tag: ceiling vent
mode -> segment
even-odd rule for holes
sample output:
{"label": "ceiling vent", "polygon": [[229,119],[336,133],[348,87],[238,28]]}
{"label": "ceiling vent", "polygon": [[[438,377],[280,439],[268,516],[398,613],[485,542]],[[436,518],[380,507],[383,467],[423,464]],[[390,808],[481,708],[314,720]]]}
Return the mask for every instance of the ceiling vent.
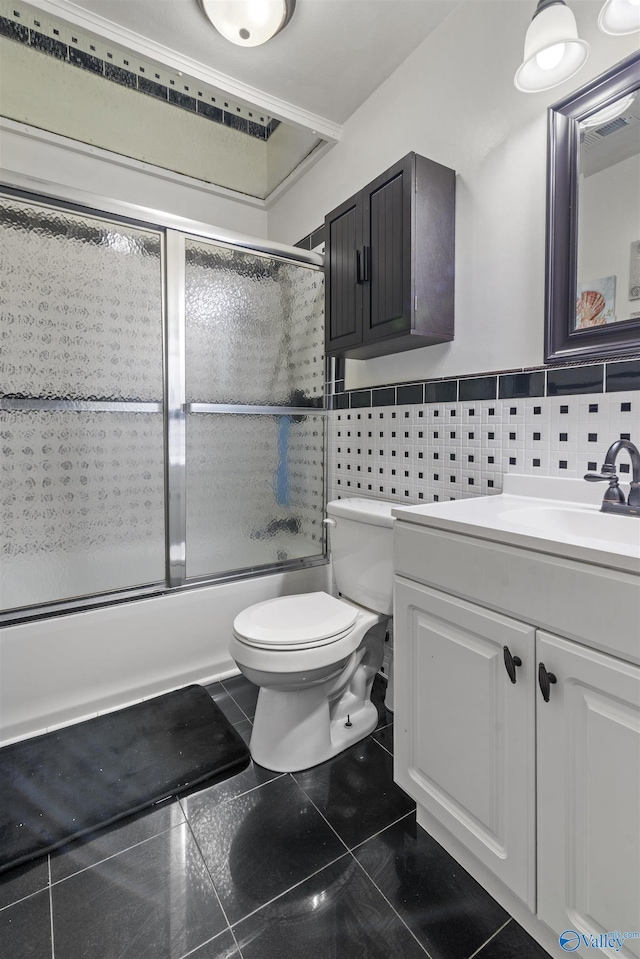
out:
{"label": "ceiling vent", "polygon": [[600,136],[608,136],[629,125],[632,121],[633,117],[628,117],[621,116],[596,129],[596,133]]}

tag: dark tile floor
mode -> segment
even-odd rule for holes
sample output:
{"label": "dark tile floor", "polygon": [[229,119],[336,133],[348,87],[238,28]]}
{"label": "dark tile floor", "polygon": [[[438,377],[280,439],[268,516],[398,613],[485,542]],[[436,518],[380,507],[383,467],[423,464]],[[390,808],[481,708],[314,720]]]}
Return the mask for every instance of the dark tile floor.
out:
{"label": "dark tile floor", "polygon": [[[373,693],[381,720],[375,733],[326,764],[301,773],[279,775],[251,764],[237,775],[183,798],[166,802],[0,877],[0,956],[15,959],[295,959],[546,959],[547,955],[437,843],[416,825],[413,802],[392,782],[392,715],[383,706],[384,684],[377,680]],[[210,686],[212,697],[248,741],[258,691],[241,676]]]}

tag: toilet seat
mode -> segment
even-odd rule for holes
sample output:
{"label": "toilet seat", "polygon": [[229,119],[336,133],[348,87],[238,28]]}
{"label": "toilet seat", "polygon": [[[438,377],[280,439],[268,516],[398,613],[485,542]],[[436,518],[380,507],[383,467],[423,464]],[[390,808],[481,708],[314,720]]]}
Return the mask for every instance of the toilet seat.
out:
{"label": "toilet seat", "polygon": [[324,592],[315,592],[276,598],[256,604],[242,611],[234,620],[234,634],[239,641],[249,646],[263,649],[288,651],[310,649],[334,643],[347,636],[354,626],[358,615],[358,609]]}

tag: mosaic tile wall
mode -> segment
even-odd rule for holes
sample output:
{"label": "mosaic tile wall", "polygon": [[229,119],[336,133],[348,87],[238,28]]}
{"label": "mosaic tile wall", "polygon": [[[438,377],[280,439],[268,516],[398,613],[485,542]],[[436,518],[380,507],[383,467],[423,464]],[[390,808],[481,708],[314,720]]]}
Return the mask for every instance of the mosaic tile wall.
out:
{"label": "mosaic tile wall", "polygon": [[[603,365],[587,368],[600,374],[599,392],[507,397],[498,376],[402,386],[334,395],[329,427],[329,497],[372,496],[411,505],[501,492],[503,473],[512,472],[533,475],[580,477],[589,470],[598,470],[612,441],[624,437],[640,445],[640,363],[634,362],[608,365],[622,370],[626,376],[609,379],[610,392],[603,392]],[[543,394],[564,374],[574,374],[576,368],[561,370],[544,371],[524,375],[531,380],[541,374]],[[494,399],[464,399],[469,393],[480,392],[481,381],[493,381]],[[630,460],[624,452],[617,460],[622,481],[630,479]],[[434,401],[449,391],[451,400]],[[385,405],[358,406],[367,400]],[[633,389],[624,390],[625,379]]]}

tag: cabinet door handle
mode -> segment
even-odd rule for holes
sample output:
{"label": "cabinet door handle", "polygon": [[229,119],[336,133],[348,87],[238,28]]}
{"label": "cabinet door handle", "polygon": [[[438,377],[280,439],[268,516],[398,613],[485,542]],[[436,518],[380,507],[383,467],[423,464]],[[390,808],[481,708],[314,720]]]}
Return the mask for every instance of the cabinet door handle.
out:
{"label": "cabinet door handle", "polygon": [[363,283],[362,276],[362,260],[360,248],[355,250],[355,269],[356,283],[359,284]]}
{"label": "cabinet door handle", "polygon": [[507,672],[512,683],[516,684],[516,667],[520,667],[522,664],[522,659],[518,656],[513,657],[507,645],[503,646],[504,662]]}
{"label": "cabinet door handle", "polygon": [[557,683],[557,677],[552,673],[547,671],[544,663],[540,662],[538,670],[538,679],[540,688],[545,702],[549,702],[550,694],[550,685]]}
{"label": "cabinet door handle", "polygon": [[365,245],[362,249],[362,282],[368,282],[370,278],[370,258],[371,248]]}

